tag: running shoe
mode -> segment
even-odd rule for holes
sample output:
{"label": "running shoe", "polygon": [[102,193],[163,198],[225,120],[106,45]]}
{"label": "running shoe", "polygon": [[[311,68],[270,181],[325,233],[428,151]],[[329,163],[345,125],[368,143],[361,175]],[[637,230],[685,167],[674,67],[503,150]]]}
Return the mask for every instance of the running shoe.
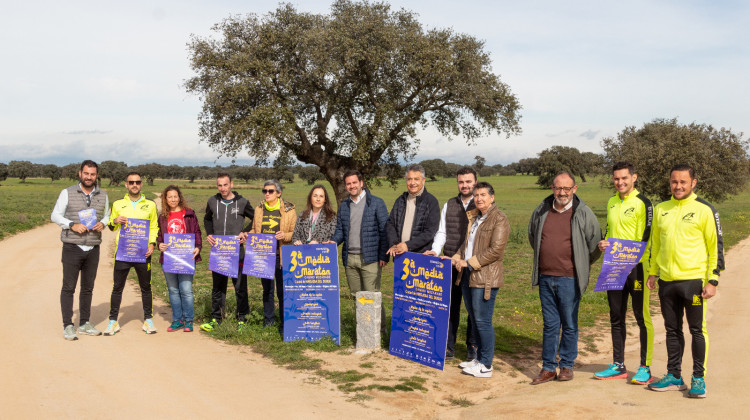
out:
{"label": "running shoe", "polygon": [[640,366],[638,370],[632,379],[630,383],[644,385],[648,384],[654,380],[651,374],[649,366]]}
{"label": "running shoe", "polygon": [[186,332],[192,332],[193,330],[193,321],[186,321],[184,325],[184,327],[183,331]]}
{"label": "running shoe", "polygon": [[688,396],[692,398],[705,398],[706,396],[705,381],[703,377],[693,377],[692,378],[690,391],[688,392]]}
{"label": "running shoe", "polygon": [[237,331],[241,333],[245,327],[246,326],[245,322],[241,321],[238,322]]}
{"label": "running shoe", "polygon": [[659,381],[648,384],[648,389],[661,392],[666,391],[681,391],[687,389],[687,387],[684,382],[682,378],[675,378],[671,373],[667,373],[664,377],[662,377]]}
{"label": "running shoe", "polygon": [[98,336],[102,334],[101,331],[98,330],[88,321],[82,325],[80,325],[78,329],[78,333],[86,335],[94,336]]}
{"label": "running shoe", "polygon": [[110,320],[107,327],[103,333],[104,336],[112,336],[119,332],[120,328],[119,323],[115,320]]}
{"label": "running shoe", "polygon": [[200,325],[200,328],[205,331],[210,332],[212,331],[219,326],[219,324],[216,319],[212,319],[210,322],[206,323]]}
{"label": "running shoe", "polygon": [[479,362],[476,358],[471,360],[462,362],[458,365],[461,369],[472,367],[480,363]]}
{"label": "running shoe", "polygon": [[155,327],[154,328],[153,319],[149,318],[144,321],[143,327],[142,325],[142,330],[148,334],[155,334],[157,331]]}
{"label": "running shoe", "polygon": [[488,378],[492,376],[493,370],[492,366],[487,367],[481,363],[477,363],[476,365],[463,369],[462,373],[476,377],[483,378]]}
{"label": "running shoe", "polygon": [[65,339],[71,341],[78,340],[78,338],[76,334],[74,325],[70,323],[70,325],[65,326],[63,335]]}
{"label": "running shoe", "polygon": [[624,365],[616,363],[612,363],[614,364],[610,364],[608,368],[602,371],[594,373],[594,377],[599,380],[616,379],[622,379],[627,378],[628,374],[626,369]]}
{"label": "running shoe", "polygon": [[184,328],[185,324],[184,324],[180,321],[173,321],[171,325],[167,328],[167,332],[173,332],[181,329]]}

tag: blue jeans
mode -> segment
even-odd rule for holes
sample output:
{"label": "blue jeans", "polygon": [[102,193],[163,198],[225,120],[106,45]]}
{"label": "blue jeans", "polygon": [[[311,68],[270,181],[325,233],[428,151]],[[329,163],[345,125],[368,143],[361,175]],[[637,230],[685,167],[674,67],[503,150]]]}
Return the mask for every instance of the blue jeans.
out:
{"label": "blue jeans", "polygon": [[463,281],[461,284],[466,308],[469,313],[473,315],[478,335],[478,343],[477,358],[479,362],[488,367],[492,366],[495,344],[495,332],[492,323],[496,295],[499,288],[491,289],[490,300],[484,300],[484,288],[469,287],[469,281]]}
{"label": "blue jeans", "polygon": [[172,321],[179,321],[192,322],[194,317],[194,300],[192,284],[193,282],[193,275],[189,274],[177,274],[164,272],[165,279],[168,287],[170,304],[172,309]]}
{"label": "blue jeans", "polygon": [[542,351],[543,369],[554,372],[558,366],[557,358],[559,349],[560,367],[572,369],[577,355],[578,327],[578,311],[581,297],[576,279],[572,277],[562,277],[539,275],[539,293],[543,318],[543,347]]}

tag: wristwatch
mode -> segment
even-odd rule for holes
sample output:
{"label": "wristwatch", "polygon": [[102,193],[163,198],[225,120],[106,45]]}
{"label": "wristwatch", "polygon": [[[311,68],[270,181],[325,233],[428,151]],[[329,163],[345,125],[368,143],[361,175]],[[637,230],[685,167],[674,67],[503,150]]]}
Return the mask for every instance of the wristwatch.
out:
{"label": "wristwatch", "polygon": [[71,221],[69,224],[69,228],[73,229],[71,228],[74,226],[75,222]]}
{"label": "wristwatch", "polygon": [[716,280],[709,280],[708,283],[712,284],[714,286],[718,286],[719,282]]}

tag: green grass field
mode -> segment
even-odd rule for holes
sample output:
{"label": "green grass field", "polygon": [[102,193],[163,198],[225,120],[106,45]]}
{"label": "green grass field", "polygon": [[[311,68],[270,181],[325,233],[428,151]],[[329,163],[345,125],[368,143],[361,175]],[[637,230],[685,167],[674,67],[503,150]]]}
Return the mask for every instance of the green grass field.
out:
{"label": "green grass field", "polygon": [[[531,212],[550,191],[537,188],[532,176],[483,177],[495,187],[497,206],[509,216],[512,230],[505,258],[505,285],[498,294],[494,316],[496,335],[496,352],[506,357],[523,357],[541,345],[542,319],[537,291],[532,290],[530,281],[532,252],[528,244],[526,230]],[[319,359],[305,355],[304,350],[335,351],[339,349],[332,341],[283,343],[276,330],[262,328],[261,282],[251,276],[248,280],[251,311],[248,328],[242,333],[236,332],[236,321],[231,317],[212,335],[233,343],[249,345],[275,362],[292,368],[318,370],[322,367]],[[71,181],[59,181],[51,185],[48,179],[29,179],[22,185],[15,178],[0,182],[0,239],[47,222],[58,194]],[[750,234],[750,222],[746,210],[750,204],[750,192],[744,193],[716,206],[721,215],[725,245],[727,249]],[[594,351],[593,340],[598,329],[589,327],[606,324],[608,309],[605,293],[593,293],[593,285],[584,295],[580,310],[581,352]],[[154,186],[144,185],[143,191],[150,198],[172,182],[180,187],[201,220],[204,214],[206,199],[217,192],[213,181],[199,181],[193,184],[183,180],[158,180]],[[206,321],[210,315],[211,274],[207,268],[208,250],[204,249],[202,262],[197,265],[195,279],[196,321]],[[352,346],[356,337],[354,307],[345,278],[341,275],[341,342],[343,348]],[[592,179],[580,185],[577,193],[595,212],[604,228],[606,215],[605,205],[612,192],[599,186],[599,179]],[[303,209],[310,186],[300,181],[286,185],[282,198],[296,204],[299,212]],[[427,189],[442,203],[457,193],[455,179],[441,179],[427,184]],[[261,201],[261,183],[244,184],[240,181],[235,184],[235,190],[256,205]],[[383,270],[382,287],[387,313],[390,313],[394,266],[390,264]],[[387,186],[375,187],[372,192],[385,200],[389,209],[396,197],[406,189],[402,184],[395,190]],[[156,294],[168,301],[163,275],[158,263],[154,263],[152,283]],[[125,187],[105,187],[112,202],[126,194]],[[230,285],[227,298],[227,314],[234,314],[235,300]],[[459,332],[457,355],[462,357],[465,351],[463,328]],[[592,280],[598,275],[600,263],[592,267]],[[382,338],[385,346],[388,342],[388,336]],[[321,371],[322,376],[331,374]]]}

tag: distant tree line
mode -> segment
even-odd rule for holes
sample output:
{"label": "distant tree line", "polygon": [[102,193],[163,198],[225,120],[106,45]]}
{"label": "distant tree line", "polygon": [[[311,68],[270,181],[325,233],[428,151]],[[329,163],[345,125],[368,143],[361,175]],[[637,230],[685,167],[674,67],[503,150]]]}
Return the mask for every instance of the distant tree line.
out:
{"label": "distant tree line", "polygon": [[[237,165],[223,166],[191,166],[165,165],[157,163],[150,163],[132,166],[128,166],[125,162],[108,160],[99,163],[99,178],[107,180],[109,186],[119,186],[126,178],[128,173],[132,171],[139,172],[149,185],[153,185],[155,179],[187,179],[191,184],[197,179],[213,179],[218,172],[227,172],[232,174],[236,180],[240,180],[246,183],[255,180],[263,180],[273,178],[288,182],[294,182],[295,174],[300,173],[309,168],[298,165],[285,164],[272,167],[244,166]],[[78,180],[79,163],[73,163],[62,166],[51,164],[38,164],[28,161],[14,160],[6,164],[0,162],[0,182],[8,177],[19,178],[23,184],[27,178],[49,178],[52,183],[61,179]],[[301,173],[299,178],[307,180]]]}

